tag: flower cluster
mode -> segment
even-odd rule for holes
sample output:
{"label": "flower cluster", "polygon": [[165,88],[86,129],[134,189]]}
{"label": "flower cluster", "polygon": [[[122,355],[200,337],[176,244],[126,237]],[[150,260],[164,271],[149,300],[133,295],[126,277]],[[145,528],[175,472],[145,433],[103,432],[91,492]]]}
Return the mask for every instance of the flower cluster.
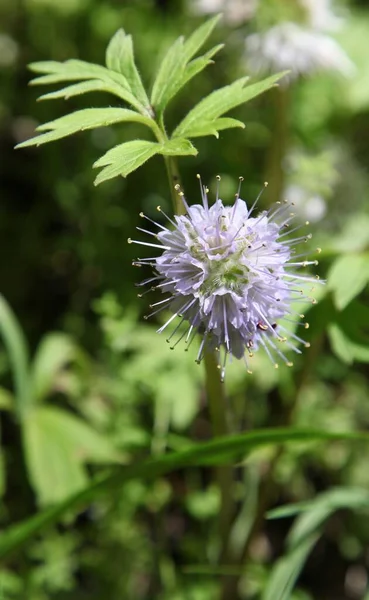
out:
{"label": "flower cluster", "polygon": [[333,13],[331,0],[295,0],[296,7],[300,9],[305,16],[300,23],[288,19],[277,21],[273,26],[263,31],[259,31],[247,37],[245,41],[246,56],[249,68],[255,72],[277,72],[288,69],[290,73],[284,81],[285,83],[302,75],[308,75],[317,71],[326,70],[335,71],[345,76],[352,76],[355,70],[353,64],[339,43],[328,33],[339,28],[342,23],[341,19]]}
{"label": "flower cluster", "polygon": [[[231,355],[238,359],[243,358],[249,371],[249,359],[259,347],[263,347],[273,363],[277,366],[276,358],[281,358],[288,366],[292,364],[280,348],[280,341],[296,352],[301,353],[296,343],[306,343],[294,333],[289,333],[281,321],[293,319],[290,303],[297,298],[306,302],[306,296],[300,286],[317,280],[313,277],[297,274],[296,270],[318,262],[302,260],[303,255],[296,255],[294,247],[311,236],[290,237],[290,224],[293,217],[289,203],[279,203],[272,209],[254,216],[255,204],[249,209],[237,192],[233,206],[224,206],[217,193],[216,202],[210,207],[208,201],[208,189],[201,184],[202,205],[188,205],[182,192],[178,189],[187,213],[170,219],[168,228],[141,214],[159,228],[159,233],[155,234],[141,228],[137,229],[156,236],[157,244],[129,239],[129,242],[152,246],[163,250],[159,257],[138,259],[133,264],[138,266],[149,265],[155,268],[154,276],[138,285],[147,285],[166,294],[166,298],[151,305],[152,316],[165,309],[169,309],[174,313],[158,331],[163,332],[178,315],[181,319],[169,337],[169,342],[179,333],[175,345],[184,338],[188,347],[198,331],[202,338],[197,358],[199,363],[206,350],[225,348],[221,369],[224,378],[226,356]],[[187,328],[182,328],[183,322],[187,322]]]}

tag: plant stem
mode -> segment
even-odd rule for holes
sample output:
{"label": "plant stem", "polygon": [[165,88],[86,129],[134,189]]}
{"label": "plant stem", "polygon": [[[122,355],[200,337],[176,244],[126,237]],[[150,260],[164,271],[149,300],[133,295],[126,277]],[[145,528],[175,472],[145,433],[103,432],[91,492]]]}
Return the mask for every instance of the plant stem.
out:
{"label": "plant stem", "polygon": [[290,92],[287,88],[279,87],[274,89],[272,94],[274,102],[274,114],[273,133],[270,148],[268,163],[266,169],[266,180],[269,184],[269,188],[272,192],[274,201],[280,201],[285,187],[285,169],[284,162],[288,148],[289,118],[290,96]]}
{"label": "plant stem", "polygon": [[[207,397],[214,438],[228,434],[225,393],[216,356],[214,352],[205,352],[204,360]],[[233,494],[233,485],[234,481],[232,467],[228,466],[219,466],[216,470],[216,475],[221,495],[221,506],[219,518],[219,531],[221,543],[219,557],[222,562],[227,555],[228,541],[234,511]],[[175,214],[180,215],[185,214],[185,207],[176,188],[180,183],[180,177],[175,156],[164,156]],[[162,118],[157,124],[156,137],[161,144],[168,139]]]}
{"label": "plant stem", "polygon": [[[206,377],[206,388],[210,417],[212,424],[214,437],[226,435],[228,431],[226,409],[226,402],[224,386],[220,378],[220,372],[215,354],[212,352],[206,352],[204,358]],[[220,555],[222,562],[227,554],[228,539],[234,510],[232,493],[234,480],[232,467],[228,465],[217,467],[216,472],[221,495],[221,506],[219,518],[219,528],[221,543],[221,551]]]}
{"label": "plant stem", "polygon": [[185,208],[183,203],[176,189],[177,185],[181,186],[180,178],[177,163],[174,157],[164,156],[168,177],[169,181],[174,213],[178,215],[185,214]]}

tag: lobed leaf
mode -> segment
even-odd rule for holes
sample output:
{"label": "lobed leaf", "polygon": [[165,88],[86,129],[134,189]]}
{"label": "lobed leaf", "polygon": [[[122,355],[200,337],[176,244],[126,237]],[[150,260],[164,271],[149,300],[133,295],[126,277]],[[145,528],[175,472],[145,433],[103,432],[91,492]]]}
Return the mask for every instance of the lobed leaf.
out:
{"label": "lobed leaf", "polygon": [[164,144],[161,143],[159,153],[165,155],[171,156],[192,155],[197,155],[198,152],[191,142],[187,139],[183,138],[176,138],[168,141]]}
{"label": "lobed leaf", "polygon": [[213,92],[202,100],[190,111],[173,132],[173,137],[190,137],[189,132],[200,123],[213,121],[230,110],[248,101],[273,87],[278,80],[285,74],[280,73],[271,76],[260,82],[249,85],[245,87],[248,77],[244,77],[231,84],[217,90]]}
{"label": "lobed leaf", "polygon": [[94,163],[93,167],[105,167],[96,178],[94,183],[97,185],[107,180],[119,175],[125,177],[130,173],[136,169],[150,158],[159,152],[160,144],[153,142],[141,140],[126,142],[114,147]]}
{"label": "lobed leaf", "polygon": [[184,39],[182,35],[172,45],[168,50],[161,63],[153,85],[151,97],[151,103],[157,114],[161,114],[169,101],[179,89],[179,84],[184,72],[187,60],[183,50],[184,46]]}
{"label": "lobed leaf", "polygon": [[77,111],[37,127],[37,131],[52,130],[41,135],[21,143],[16,146],[16,148],[38,145],[56,140],[81,131],[111,125],[120,122],[139,122],[151,127],[152,123],[151,119],[129,109],[117,108],[90,108]]}
{"label": "lobed leaf", "polygon": [[108,84],[100,80],[88,80],[79,83],[70,85],[56,91],[44,94],[38,98],[39,101],[44,100],[63,98],[68,99],[74,96],[81,95],[89,92],[98,91],[104,91],[119,96],[120,92],[120,87],[116,84],[112,83]]}
{"label": "lobed leaf", "polygon": [[29,65],[30,69],[36,72],[45,74],[38,77],[31,81],[31,85],[51,84],[68,81],[89,80],[98,80],[104,83],[109,87],[109,91],[133,106],[137,110],[143,114],[150,117],[151,113],[147,106],[143,105],[135,96],[126,77],[120,73],[108,69],[102,66],[75,59],[71,59],[63,62],[49,61],[36,62]]}
{"label": "lobed leaf", "polygon": [[205,43],[219,21],[222,15],[219,14],[209,19],[204,23],[198,27],[184,43],[184,48],[183,48],[186,60],[190,60]]}
{"label": "lobed leaf", "polygon": [[243,128],[245,127],[244,123],[238,120],[231,118],[226,118],[218,118],[211,122],[203,122],[196,125],[187,133],[188,137],[201,137],[211,135],[213,135],[218,138],[218,131],[231,128],[239,127]]}
{"label": "lobed leaf", "polygon": [[47,510],[37,514],[26,521],[13,525],[6,531],[2,533],[0,540],[0,558],[4,557],[22,545],[42,529],[55,523],[68,511],[80,509],[102,495],[107,493],[111,494],[114,489],[133,479],[153,480],[173,471],[189,466],[212,465],[223,464],[240,459],[256,448],[269,445],[307,441],[317,441],[340,440],[369,442],[369,437],[368,433],[333,432],[288,428],[258,430],[238,435],[226,436],[207,442],[193,444],[188,448],[178,452],[172,452],[134,464],[120,467],[113,473],[93,483],[82,491],[72,496],[63,502]]}
{"label": "lobed leaf", "polygon": [[132,36],[125,33],[123,29],[119,29],[110,41],[106,51],[106,64],[109,69],[122,74],[126,79],[133,94],[143,106],[149,107],[149,101],[139,73],[135,64],[134,58]]}
{"label": "lobed leaf", "polygon": [[173,93],[173,96],[183,87],[194,77],[210,64],[214,63],[211,59],[225,44],[220,44],[210,49],[206,54],[195,59],[191,61],[186,65],[184,69],[183,74],[177,81],[176,87]]}
{"label": "lobed leaf", "polygon": [[115,147],[110,150],[98,160],[94,163],[93,167],[105,167],[95,179],[95,185],[119,175],[125,177],[136,169],[154,155],[159,154],[171,156],[188,155],[196,155],[197,151],[190,141],[186,139],[177,138],[174,140],[170,140],[163,144],[141,140],[126,142]]}
{"label": "lobed leaf", "polygon": [[188,39],[184,40],[183,36],[177,39],[168,50],[161,63],[152,89],[151,102],[156,112],[161,115],[168,103],[174,96],[187,82],[204,69],[207,65],[211,63],[211,59],[223,46],[223,44],[218,45],[213,48],[204,55],[192,61],[191,59],[206,41],[210,35],[220,18],[220,14],[207,21],[194,31]]}

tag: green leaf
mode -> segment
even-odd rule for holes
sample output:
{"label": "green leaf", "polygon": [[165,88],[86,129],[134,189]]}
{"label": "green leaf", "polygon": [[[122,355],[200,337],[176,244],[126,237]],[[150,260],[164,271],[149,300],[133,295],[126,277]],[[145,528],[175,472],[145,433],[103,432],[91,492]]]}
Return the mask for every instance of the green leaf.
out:
{"label": "green leaf", "polygon": [[79,60],[72,59],[64,62],[48,61],[36,62],[29,65],[30,69],[35,72],[44,74],[31,81],[31,85],[53,84],[67,81],[90,80],[99,80],[105,84],[104,90],[112,93],[130,104],[140,112],[150,118],[151,114],[147,107],[142,105],[133,94],[128,81],[122,74],[108,69],[102,66]]}
{"label": "green leaf", "polygon": [[45,407],[39,407],[29,412],[23,424],[24,447],[29,476],[40,505],[46,505],[60,501],[72,494],[83,489],[87,484],[88,478],[83,465],[88,462],[111,462],[117,459],[116,453],[108,440],[94,430],[81,419],[60,409]]}
{"label": "green leaf", "polygon": [[157,114],[161,114],[170,100],[178,90],[179,83],[183,75],[187,61],[184,51],[184,39],[181,35],[172,45],[169,49],[160,65],[158,72],[153,85],[151,97],[151,103]]}
{"label": "green leaf", "polygon": [[[66,87],[56,91],[44,94],[38,98],[39,101],[43,100],[56,99],[61,98],[68,99],[74,96],[81,95],[89,92],[98,91],[105,91],[113,94],[118,95],[120,88],[115,84],[111,84],[109,85],[104,82],[100,80],[88,80],[75,84],[69,85]],[[118,90],[118,94],[116,93]]]}
{"label": "green leaf", "polygon": [[342,361],[348,364],[352,364],[355,360],[362,362],[369,362],[369,336],[367,332],[367,325],[369,321],[369,309],[366,305],[354,300],[340,313],[331,315],[331,322],[328,326],[328,334],[333,350]]}
{"label": "green leaf", "polygon": [[335,261],[328,274],[328,286],[333,292],[335,303],[338,309],[342,310],[362,291],[369,281],[369,253],[356,253],[342,256]]}
{"label": "green leaf", "polygon": [[65,367],[78,356],[78,350],[73,340],[65,334],[59,333],[51,333],[46,335],[38,346],[33,362],[32,371],[33,395],[34,399],[40,401],[46,397],[52,391],[57,376],[61,371]]}
{"label": "green leaf", "polygon": [[326,520],[335,512],[342,509],[359,510],[369,510],[369,491],[361,488],[337,488],[321,494],[309,502],[298,503],[271,511],[267,516],[274,518],[289,516],[295,514],[302,513],[296,520],[288,535],[287,544],[287,552],[285,556],[278,560],[274,568],[266,589],[261,600],[288,600],[294,585],[304,565],[309,554],[320,535],[319,530]]}
{"label": "green leaf", "polygon": [[140,166],[155,154],[159,154],[171,156],[190,155],[196,155],[197,151],[190,141],[186,139],[177,138],[161,144],[154,142],[138,140],[123,143],[113,148],[94,163],[93,167],[105,167],[95,179],[95,185],[119,175],[125,177]]}
{"label": "green leaf", "polygon": [[238,435],[225,436],[209,442],[193,444],[188,448],[178,452],[172,452],[134,464],[117,468],[114,473],[95,482],[84,490],[61,503],[32,517],[26,521],[12,526],[6,531],[2,533],[0,540],[0,558],[4,557],[22,545],[34,535],[47,526],[56,523],[67,511],[81,509],[97,498],[104,494],[112,494],[115,488],[119,488],[125,483],[133,479],[150,480],[160,477],[175,470],[190,466],[211,465],[223,464],[238,460],[258,447],[278,444],[298,442],[340,440],[369,442],[369,434],[362,433],[315,431],[313,430],[286,428],[258,430]]}
{"label": "green leaf", "polygon": [[186,60],[190,60],[205,43],[211,34],[222,15],[219,14],[209,19],[195,30],[191,35],[184,43],[184,52]]}
{"label": "green leaf", "polygon": [[165,155],[171,156],[192,155],[197,155],[198,152],[191,142],[187,139],[180,138],[176,138],[170,140],[165,143],[160,145],[159,153]]}
{"label": "green leaf", "polygon": [[248,101],[274,86],[277,81],[285,74],[280,72],[260,82],[249,85],[245,87],[248,77],[244,77],[227,86],[219,89],[213,92],[202,100],[191,110],[177,127],[173,133],[173,137],[191,137],[189,132],[203,122],[211,122],[235,107]]}
{"label": "green leaf", "polygon": [[34,145],[38,146],[44,143],[50,142],[73,134],[81,131],[110,125],[121,122],[138,122],[151,127],[152,122],[149,118],[129,109],[117,108],[91,108],[77,111],[37,127],[37,131],[52,130],[48,132],[19,144],[15,148],[20,148]]}
{"label": "green leaf", "polygon": [[13,312],[3,296],[0,293],[0,333],[2,337],[8,354],[15,386],[15,405],[19,416],[22,417],[31,404],[29,363],[29,357],[27,343],[22,330]]}
{"label": "green leaf", "polygon": [[214,28],[220,18],[220,14],[207,21],[194,31],[192,35],[186,40],[182,36],[176,40],[168,50],[161,63],[155,80],[153,85],[151,97],[151,103],[157,113],[161,115],[168,103],[179,90],[191,79],[208,65],[212,56],[219,51],[222,45],[216,46],[202,57],[190,62],[190,60],[207,40]]}
{"label": "green leaf", "polygon": [[180,89],[185,86],[188,82],[205,68],[214,62],[210,59],[225,45],[219,44],[207,52],[206,54],[191,61],[185,66],[182,76],[178,77],[175,86],[173,83],[172,97],[177,94]]}
{"label": "green leaf", "polygon": [[97,185],[107,180],[119,175],[125,177],[161,150],[161,145],[157,143],[141,140],[136,140],[118,145],[111,149],[94,163],[93,167],[105,167],[96,178],[94,183]]}
{"label": "green leaf", "polygon": [[287,544],[289,548],[295,548],[312,534],[316,533],[323,523],[337,510],[348,509],[356,511],[359,510],[369,510],[369,491],[362,488],[345,488],[336,488],[320,494],[310,502],[310,507],[301,514],[295,522],[288,536]]}
{"label": "green leaf", "polygon": [[107,48],[106,55],[106,64],[107,68],[122,74],[127,80],[132,92],[139,102],[144,106],[149,107],[149,100],[146,93],[140,76],[134,61],[133,46],[131,35],[126,35],[123,29],[119,29],[111,40]]}
{"label": "green leaf", "polygon": [[313,548],[319,537],[318,535],[312,535],[291,552],[284,557],[278,560],[273,570],[267,585],[262,595],[261,600],[290,600],[292,590],[299,575],[305,563],[308,556]]}
{"label": "green leaf", "polygon": [[219,118],[209,122],[204,122],[194,125],[187,135],[190,137],[201,137],[211,135],[213,135],[218,138],[219,136],[218,131],[238,127],[245,128],[244,123],[238,120],[231,118]]}

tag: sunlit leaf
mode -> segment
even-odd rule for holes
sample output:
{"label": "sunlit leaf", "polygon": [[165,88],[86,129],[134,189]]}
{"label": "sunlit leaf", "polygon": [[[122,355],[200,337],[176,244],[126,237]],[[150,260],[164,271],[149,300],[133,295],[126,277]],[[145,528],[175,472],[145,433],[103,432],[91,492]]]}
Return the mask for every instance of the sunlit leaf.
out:
{"label": "sunlit leaf", "polygon": [[186,137],[190,137],[189,132],[200,123],[204,122],[211,122],[232,109],[248,101],[273,87],[278,80],[282,77],[284,73],[278,73],[262,81],[253,84],[247,85],[248,77],[244,77],[227,86],[219,89],[213,92],[202,100],[190,111],[173,132],[173,136]]}
{"label": "sunlit leaf", "polygon": [[75,59],[71,59],[64,62],[48,61],[43,61],[32,63],[28,66],[32,71],[44,74],[31,81],[31,85],[36,85],[51,84],[71,81],[96,80],[102,81],[108,88],[104,91],[109,91],[125,101],[135,108],[144,115],[151,116],[149,111],[140,103],[132,92],[130,85],[126,78],[120,73],[108,69],[102,66]]}
{"label": "sunlit leaf", "polygon": [[187,139],[179,138],[175,138],[165,143],[160,145],[159,153],[165,155],[173,156],[188,155],[197,155],[198,152],[191,142]]}
{"label": "sunlit leaf", "polygon": [[149,107],[149,100],[146,93],[139,73],[135,64],[133,50],[132,36],[125,34],[124,29],[119,29],[111,40],[107,48],[106,55],[106,64],[109,69],[122,74],[127,80],[133,94],[143,106]]}
{"label": "sunlit leaf", "polygon": [[38,146],[44,143],[50,142],[73,134],[82,131],[95,128],[107,126],[121,122],[138,122],[151,127],[151,119],[131,110],[120,108],[110,108],[94,108],[79,110],[50,122],[41,125],[36,129],[39,131],[51,130],[48,132],[21,143],[16,148],[20,148],[34,145]]}
{"label": "sunlit leaf", "polygon": [[187,135],[192,138],[195,137],[201,137],[210,135],[214,135],[215,137],[219,137],[218,131],[238,127],[243,128],[246,126],[240,121],[235,119],[229,118],[219,118],[210,122],[204,121],[202,123],[194,124],[193,128],[188,131]]}
{"label": "sunlit leaf", "polygon": [[80,490],[87,484],[88,478],[83,465],[89,462],[105,462],[109,463],[117,459],[117,454],[108,440],[94,430],[81,419],[65,411],[56,408],[43,406],[29,412],[23,424],[24,448],[30,479],[40,504],[45,505],[59,501]]}
{"label": "sunlit leaf", "polygon": [[334,262],[328,274],[328,286],[333,292],[335,303],[338,309],[342,310],[362,291],[369,281],[369,255],[366,253],[356,253],[352,254],[347,254],[340,257]]}
{"label": "sunlit leaf", "polygon": [[221,18],[222,14],[219,14],[209,19],[204,23],[198,27],[184,43],[184,52],[186,60],[190,60],[204,44],[207,40],[211,34],[217,24]]}
{"label": "sunlit leaf", "polygon": [[118,145],[111,149],[94,163],[93,167],[104,167],[100,173],[96,178],[94,183],[97,185],[107,180],[119,175],[124,177],[136,169],[149,159],[160,151],[161,145],[157,143],[143,140],[136,140]]}
{"label": "sunlit leaf", "polygon": [[156,78],[154,82],[151,97],[151,103],[157,113],[161,114],[170,100],[178,90],[179,83],[183,75],[186,64],[186,58],[183,49],[184,38],[180,36],[172,45],[169,49],[160,65]]}
{"label": "sunlit leaf", "polygon": [[219,19],[221,15],[217,15],[207,21],[194,31],[192,35],[186,40],[182,37],[178,38],[168,50],[161,63],[152,89],[151,102],[156,112],[160,115],[170,101],[187,82],[204,69],[207,65],[211,63],[211,58],[221,49],[222,45],[218,45],[213,48],[204,55],[191,61],[191,59],[206,41],[210,35]]}

